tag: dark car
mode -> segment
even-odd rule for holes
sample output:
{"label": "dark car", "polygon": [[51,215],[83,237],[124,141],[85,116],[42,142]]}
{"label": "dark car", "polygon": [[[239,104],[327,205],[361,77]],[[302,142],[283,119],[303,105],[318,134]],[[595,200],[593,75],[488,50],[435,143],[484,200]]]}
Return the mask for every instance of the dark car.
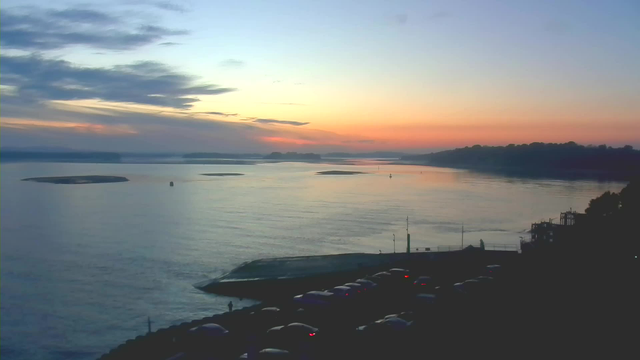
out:
{"label": "dark car", "polygon": [[413,312],[409,311],[406,312],[403,312],[399,314],[394,314],[386,315],[384,318],[384,320],[389,319],[394,317],[399,318],[408,322],[414,321],[413,320],[415,316]]}
{"label": "dark car", "polygon": [[230,343],[230,334],[228,330],[218,324],[212,323],[208,323],[190,329],[187,334],[186,341],[186,348],[188,353],[193,354],[215,353],[224,356],[229,349]]}
{"label": "dark car", "polygon": [[425,293],[431,292],[435,288],[435,284],[432,278],[428,276],[419,276],[413,283],[414,287],[418,292]]}
{"label": "dark car", "polygon": [[265,331],[265,330],[275,326],[280,322],[282,317],[280,309],[276,307],[266,307],[261,309],[250,314],[250,320],[256,331],[261,332]]}
{"label": "dark car", "polygon": [[447,284],[434,287],[434,293],[436,300],[437,298],[438,303],[446,307],[449,306],[455,306],[462,302],[466,302],[468,295],[464,289],[462,283],[457,283],[455,284]]}
{"label": "dark car", "polygon": [[207,341],[210,341],[227,337],[229,333],[225,328],[217,324],[213,323],[208,323],[189,329],[189,336],[193,339],[199,340],[203,339]]}
{"label": "dark car", "polygon": [[487,276],[496,278],[500,276],[502,272],[502,268],[501,265],[499,265],[493,264],[495,265],[490,265],[486,266],[486,272]]}
{"label": "dark car", "polygon": [[344,300],[355,298],[357,292],[350,287],[346,286],[337,286],[327,291],[333,293],[336,298]]}
{"label": "dark car", "polygon": [[379,286],[386,286],[392,283],[393,277],[390,273],[386,272],[381,272],[374,274],[375,275],[365,277],[365,280],[367,280],[371,281],[375,283]]}
{"label": "dark car", "polygon": [[393,278],[400,279],[407,279],[407,281],[411,278],[410,271],[405,269],[397,268],[392,268],[387,271]]}
{"label": "dark car", "polygon": [[366,292],[374,290],[378,287],[377,283],[374,282],[369,280],[363,279],[357,279],[355,282],[355,283],[360,284],[364,287],[364,291],[366,291]]}
{"label": "dark car", "polygon": [[[289,351],[280,349],[271,348],[267,348],[259,351],[256,355],[255,359],[259,360],[282,359],[295,359]],[[239,360],[249,359],[250,357],[248,353],[246,353],[239,357]]]}
{"label": "dark car", "polygon": [[344,283],[346,284],[342,285],[350,288],[358,294],[362,295],[366,290],[366,288],[363,284],[352,282],[348,283]]}
{"label": "dark car", "polygon": [[402,331],[407,329],[411,323],[411,322],[398,317],[396,315],[392,315],[376,321],[367,325],[361,326],[357,328],[358,332],[359,332],[363,335],[370,335],[374,336],[385,335],[394,332]]}
{"label": "dark car", "polygon": [[316,308],[325,308],[330,306],[334,303],[336,299],[335,294],[325,291],[311,291],[304,294],[298,295],[293,298],[293,302],[298,306],[311,309]]}
{"label": "dark car", "polygon": [[476,279],[471,279],[467,280],[462,283],[465,290],[465,291],[471,295],[481,295],[482,292],[485,288],[485,284],[480,281]]}
{"label": "dark car", "polygon": [[309,342],[314,340],[318,333],[318,329],[309,325],[301,323],[291,323],[287,325],[274,327],[268,330],[265,336],[264,344],[269,347],[288,350],[297,349],[309,344]]}

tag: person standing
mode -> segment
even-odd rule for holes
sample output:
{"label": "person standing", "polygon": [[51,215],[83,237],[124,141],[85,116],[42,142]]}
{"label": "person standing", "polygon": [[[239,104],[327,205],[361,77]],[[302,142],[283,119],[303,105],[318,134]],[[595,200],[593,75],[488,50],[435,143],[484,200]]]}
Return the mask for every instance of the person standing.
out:
{"label": "person standing", "polygon": [[232,301],[229,301],[228,305],[229,311],[230,312],[232,312],[233,308],[233,304]]}

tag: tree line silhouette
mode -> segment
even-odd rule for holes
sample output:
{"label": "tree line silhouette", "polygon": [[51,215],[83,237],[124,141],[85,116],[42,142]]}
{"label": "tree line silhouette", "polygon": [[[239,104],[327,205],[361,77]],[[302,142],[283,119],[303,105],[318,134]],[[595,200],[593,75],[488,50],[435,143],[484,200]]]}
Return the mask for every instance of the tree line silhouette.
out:
{"label": "tree line silhouette", "polygon": [[477,169],[521,169],[533,171],[556,170],[568,171],[574,170],[631,174],[640,174],[640,152],[629,145],[619,148],[604,145],[594,146],[590,145],[586,146],[573,142],[561,143],[549,143],[535,142],[530,144],[499,146],[484,146],[478,145],[428,154],[403,156],[401,160],[419,163],[427,165]]}

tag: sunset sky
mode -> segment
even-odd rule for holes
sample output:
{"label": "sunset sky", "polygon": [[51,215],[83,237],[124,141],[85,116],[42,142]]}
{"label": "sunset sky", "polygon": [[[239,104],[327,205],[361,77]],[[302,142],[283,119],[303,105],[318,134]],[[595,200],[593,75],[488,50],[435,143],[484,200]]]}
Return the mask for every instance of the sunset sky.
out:
{"label": "sunset sky", "polygon": [[621,1],[486,1],[482,0],[400,1],[357,0],[289,1],[56,1],[2,0],[0,7],[0,134],[2,146],[63,146],[88,150],[133,151],[225,151],[229,152],[394,150],[418,152],[478,144],[501,145],[539,141],[640,146],[640,1]]}

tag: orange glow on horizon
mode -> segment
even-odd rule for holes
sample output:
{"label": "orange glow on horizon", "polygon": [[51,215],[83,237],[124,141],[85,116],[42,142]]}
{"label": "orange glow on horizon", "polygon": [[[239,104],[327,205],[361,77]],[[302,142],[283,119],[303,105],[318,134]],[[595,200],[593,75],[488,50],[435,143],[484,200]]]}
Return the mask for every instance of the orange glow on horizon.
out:
{"label": "orange glow on horizon", "polygon": [[287,145],[285,144],[296,145],[313,145],[320,144],[321,142],[299,139],[288,138],[278,137],[261,137],[260,140],[269,143]]}

